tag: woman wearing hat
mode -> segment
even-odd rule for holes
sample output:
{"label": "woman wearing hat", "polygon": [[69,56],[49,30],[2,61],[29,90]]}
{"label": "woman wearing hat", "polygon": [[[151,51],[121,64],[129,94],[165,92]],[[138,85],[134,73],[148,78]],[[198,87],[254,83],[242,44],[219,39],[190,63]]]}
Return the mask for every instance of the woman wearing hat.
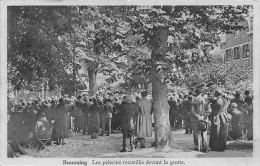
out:
{"label": "woman wearing hat", "polygon": [[216,151],[223,151],[226,149],[226,145],[228,128],[228,121],[229,123],[227,112],[227,108],[228,102],[222,95],[222,94],[221,90],[216,90],[215,92],[215,96],[218,98],[211,104],[212,111],[209,117],[211,121],[211,128],[209,144],[211,150]]}
{"label": "woman wearing hat", "polygon": [[58,144],[65,144],[64,140],[68,135],[68,122],[67,124],[68,118],[68,107],[66,106],[63,98],[61,98],[60,100],[59,98],[59,103],[56,107],[55,119],[54,128],[53,135],[54,133],[54,138],[56,138],[58,142]]}
{"label": "woman wearing hat", "polygon": [[93,98],[93,105],[90,106],[89,111],[89,132],[93,133],[91,138],[93,139],[97,138],[97,134],[99,133],[100,127],[100,118],[99,113],[100,115],[101,110],[100,106],[95,98]]}

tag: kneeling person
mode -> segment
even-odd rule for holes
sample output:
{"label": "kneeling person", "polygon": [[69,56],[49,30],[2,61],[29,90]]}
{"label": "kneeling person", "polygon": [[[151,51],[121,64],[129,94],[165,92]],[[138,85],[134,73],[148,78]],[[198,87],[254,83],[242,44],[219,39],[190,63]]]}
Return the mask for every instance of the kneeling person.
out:
{"label": "kneeling person", "polygon": [[47,120],[44,112],[39,112],[38,114],[38,118],[36,122],[35,129],[35,135],[37,139],[49,139],[50,137],[50,126],[48,120]]}

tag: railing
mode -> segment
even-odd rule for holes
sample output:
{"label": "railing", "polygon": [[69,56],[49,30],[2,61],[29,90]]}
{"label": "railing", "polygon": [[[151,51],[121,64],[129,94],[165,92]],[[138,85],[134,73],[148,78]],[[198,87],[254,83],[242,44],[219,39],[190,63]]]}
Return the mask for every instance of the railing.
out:
{"label": "railing", "polygon": [[30,99],[28,98],[36,99],[40,98],[44,100],[46,100],[48,98],[56,97],[60,98],[61,96],[61,91],[14,91],[9,93],[17,100],[23,99],[23,100],[27,101]]}

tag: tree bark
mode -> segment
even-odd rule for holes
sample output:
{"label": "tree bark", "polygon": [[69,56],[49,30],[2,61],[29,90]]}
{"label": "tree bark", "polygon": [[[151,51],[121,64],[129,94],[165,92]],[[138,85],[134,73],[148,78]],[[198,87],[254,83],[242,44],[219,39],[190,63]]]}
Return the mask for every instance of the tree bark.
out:
{"label": "tree bark", "polygon": [[89,92],[90,96],[95,96],[96,94],[97,86],[96,79],[97,75],[97,71],[93,70],[88,70],[89,82]]}
{"label": "tree bark", "polygon": [[170,129],[169,114],[169,108],[167,95],[167,85],[160,74],[156,69],[157,67],[156,62],[157,62],[165,57],[165,49],[167,44],[168,32],[168,27],[164,27],[162,26],[160,27],[154,27],[153,30],[153,49],[151,59],[152,57],[152,67],[151,71],[152,75],[152,85],[153,107],[154,112],[155,130],[155,141],[153,146],[158,147],[163,147],[169,144],[171,133]]}

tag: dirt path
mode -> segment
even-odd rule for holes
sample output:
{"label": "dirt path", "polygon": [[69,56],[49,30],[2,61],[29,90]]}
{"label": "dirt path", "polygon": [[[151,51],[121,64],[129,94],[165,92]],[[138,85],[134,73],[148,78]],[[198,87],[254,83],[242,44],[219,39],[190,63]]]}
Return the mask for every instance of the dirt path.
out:
{"label": "dirt path", "polygon": [[227,150],[224,152],[218,152],[210,151],[207,153],[197,152],[192,150],[193,146],[193,139],[192,135],[188,135],[184,134],[184,129],[173,131],[173,144],[169,147],[162,149],[156,149],[151,147],[151,143],[153,142],[154,138],[146,139],[146,148],[144,149],[136,148],[133,153],[129,152],[123,153],[119,152],[122,147],[122,133],[115,133],[108,136],[99,136],[96,140],[90,139],[91,135],[83,135],[79,133],[75,133],[74,137],[67,138],[64,145],[57,145],[49,146],[50,151],[45,149],[36,154],[36,149],[25,149],[30,152],[30,154],[22,157],[50,158],[115,158],[181,158],[222,157],[252,157],[253,153],[253,141],[244,141],[228,142]]}

